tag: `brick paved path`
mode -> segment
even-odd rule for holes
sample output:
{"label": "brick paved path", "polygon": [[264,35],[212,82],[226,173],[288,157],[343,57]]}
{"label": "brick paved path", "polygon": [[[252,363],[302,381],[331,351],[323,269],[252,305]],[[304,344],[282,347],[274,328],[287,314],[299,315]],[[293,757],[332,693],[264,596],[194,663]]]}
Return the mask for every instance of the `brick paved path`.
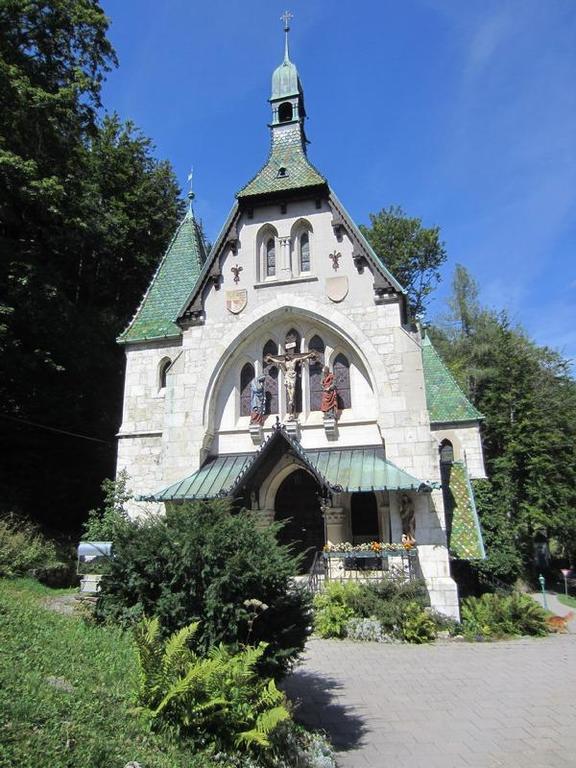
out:
{"label": "brick paved path", "polygon": [[306,724],[327,731],[338,751],[338,765],[342,768],[538,768],[576,768],[576,635],[558,635],[540,639],[527,639],[495,643],[438,643],[432,646],[385,645],[315,640],[309,642],[304,660],[284,685],[292,699],[301,701],[297,716]]}

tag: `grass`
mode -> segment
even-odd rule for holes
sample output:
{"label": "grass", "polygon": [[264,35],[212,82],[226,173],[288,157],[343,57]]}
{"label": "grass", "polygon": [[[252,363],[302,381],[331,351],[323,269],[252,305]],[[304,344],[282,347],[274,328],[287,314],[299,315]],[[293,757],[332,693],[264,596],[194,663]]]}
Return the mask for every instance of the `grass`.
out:
{"label": "grass", "polygon": [[566,606],[576,610],[576,598],[562,594],[557,594],[556,596],[559,602]]}
{"label": "grass", "polygon": [[0,580],[0,766],[16,766],[30,768],[45,765],[55,768],[122,768],[128,761],[136,761],[148,768],[209,768],[213,764],[207,756],[193,754],[163,735],[151,733],[145,724],[132,710],[137,670],[135,654],[130,637],[114,627],[93,626],[74,616],[65,616],[49,610],[43,605],[47,597],[53,597],[68,591],[50,589],[28,579]]}

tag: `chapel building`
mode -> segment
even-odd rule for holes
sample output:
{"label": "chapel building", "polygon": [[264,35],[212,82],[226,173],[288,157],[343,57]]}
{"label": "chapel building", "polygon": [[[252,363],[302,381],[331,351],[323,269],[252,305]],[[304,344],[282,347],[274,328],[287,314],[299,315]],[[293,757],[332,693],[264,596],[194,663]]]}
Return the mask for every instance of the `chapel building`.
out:
{"label": "chapel building", "polygon": [[280,536],[305,554],[306,569],[327,544],[381,542],[414,544],[415,571],[425,579],[433,607],[458,618],[457,587],[451,575],[450,558],[475,559],[485,556],[470,480],[485,477],[479,427],[480,415],[457,385],[424,333],[409,317],[405,291],[369,245],[326,180],[307,158],[304,92],[296,66],[290,60],[286,27],[285,56],[271,78],[271,146],[267,162],[240,191],[216,241],[208,254],[191,206],[178,228],[133,319],[119,340],[126,352],[125,395],[118,451],[118,469],[126,469],[137,498],[130,511],[134,514],[188,501],[226,496],[255,511],[263,525],[274,519],[287,521]]}

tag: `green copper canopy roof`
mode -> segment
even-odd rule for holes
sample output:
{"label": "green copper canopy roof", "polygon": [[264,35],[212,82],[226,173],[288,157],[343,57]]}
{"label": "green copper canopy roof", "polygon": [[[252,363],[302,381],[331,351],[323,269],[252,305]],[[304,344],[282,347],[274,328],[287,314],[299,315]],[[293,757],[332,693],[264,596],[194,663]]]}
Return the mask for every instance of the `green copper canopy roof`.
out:
{"label": "green copper canopy roof", "polygon": [[150,496],[146,496],[145,500],[165,501],[176,500],[193,500],[213,498],[227,494],[234,484],[239,475],[254,458],[253,454],[241,454],[213,457],[208,459],[204,465],[198,471],[187,477]]}
{"label": "green copper canopy roof", "polygon": [[331,485],[341,487],[344,492],[355,492],[379,490],[403,490],[428,491],[432,490],[432,484],[426,483],[416,478],[386,459],[382,448],[376,447],[366,447],[340,450],[331,449],[305,452],[308,459],[320,474],[326,478]]}
{"label": "green copper canopy roof", "polygon": [[206,257],[205,248],[201,231],[191,211],[188,211],[178,228],[165,254],[135,315],[127,328],[117,340],[122,343],[178,336],[181,331],[175,321],[182,306],[197,281]]}
{"label": "green copper canopy roof", "polygon": [[422,357],[427,405],[431,423],[441,423],[463,421],[476,421],[483,418],[482,414],[475,408],[465,395],[434,348],[427,335],[422,341]]}
{"label": "green copper canopy roof", "polygon": [[284,437],[289,448],[292,448],[296,462],[309,468],[322,485],[326,485],[332,490],[350,492],[380,490],[410,490],[424,492],[432,490],[434,484],[424,483],[385,459],[383,449],[375,446],[342,450],[331,449],[307,451],[281,431],[271,435],[258,452],[251,454],[233,454],[209,458],[201,468],[189,476],[154,494],[143,498],[143,500],[164,501],[179,501],[204,499],[232,495],[243,485],[243,480],[252,477],[258,463],[277,439]]}
{"label": "green copper canopy roof", "polygon": [[449,541],[449,548],[453,557],[466,560],[484,559],[486,555],[472,488],[465,465],[459,462],[454,462],[450,468],[448,513],[451,518]]}

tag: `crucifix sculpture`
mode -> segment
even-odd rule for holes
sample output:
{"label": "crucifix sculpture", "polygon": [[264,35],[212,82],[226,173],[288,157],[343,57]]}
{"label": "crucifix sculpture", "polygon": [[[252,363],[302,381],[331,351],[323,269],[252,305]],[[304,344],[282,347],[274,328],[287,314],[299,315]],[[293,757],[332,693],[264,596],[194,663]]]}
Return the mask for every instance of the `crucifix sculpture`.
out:
{"label": "crucifix sculpture", "polygon": [[297,364],[302,365],[306,360],[317,360],[317,353],[312,351],[301,353],[296,353],[291,351],[281,355],[267,355],[264,360],[265,363],[273,363],[279,366],[283,370],[287,401],[287,416],[288,420],[293,420],[296,418],[295,409],[295,401],[297,378]]}

